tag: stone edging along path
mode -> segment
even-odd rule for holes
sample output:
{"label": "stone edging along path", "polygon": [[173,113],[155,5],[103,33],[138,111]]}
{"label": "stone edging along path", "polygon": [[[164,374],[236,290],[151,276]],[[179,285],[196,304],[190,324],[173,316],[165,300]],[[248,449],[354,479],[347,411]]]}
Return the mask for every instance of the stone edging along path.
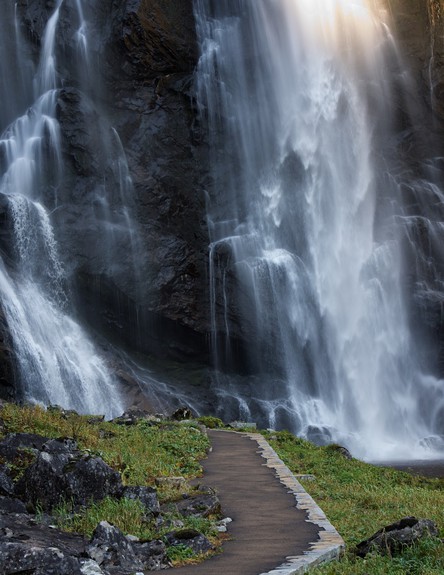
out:
{"label": "stone edging along path", "polygon": [[259,575],[298,575],[307,572],[309,568],[325,562],[339,558],[345,548],[344,541],[337,531],[329,521],[323,511],[306,491],[286,465],[282,461],[274,450],[262,435],[255,433],[245,433],[249,438],[258,443],[262,456],[266,461],[266,466],[275,471],[279,481],[295,496],[297,508],[307,512],[307,521],[319,527],[319,540],[310,544],[310,549],[305,551],[303,555],[286,557],[286,562],[277,568]]}

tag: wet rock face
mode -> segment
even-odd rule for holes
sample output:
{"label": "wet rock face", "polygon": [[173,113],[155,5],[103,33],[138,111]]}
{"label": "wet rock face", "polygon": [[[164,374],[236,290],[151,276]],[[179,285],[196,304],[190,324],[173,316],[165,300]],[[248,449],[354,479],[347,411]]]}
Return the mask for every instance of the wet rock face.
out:
{"label": "wet rock face", "polygon": [[197,116],[193,100],[193,72],[198,58],[192,6],[192,0],[178,1],[134,0],[123,4],[119,19],[115,25],[114,40],[111,50],[120,58],[119,65],[109,69],[108,82],[113,99],[109,102],[114,124],[120,135],[125,149],[134,186],[135,211],[142,238],[144,257],[140,259],[144,281],[143,307],[146,315],[174,339],[174,330],[179,348],[186,342],[183,353],[188,356],[187,347],[194,347],[201,355],[206,348],[203,336],[209,329],[207,282],[207,253],[208,239],[205,220],[205,189],[207,177],[206,146],[199,143]]}
{"label": "wet rock face", "polygon": [[192,71],[197,57],[197,46],[195,42],[195,36],[192,0],[169,0],[162,2],[155,0],[130,0],[124,4],[122,23],[122,37],[127,53],[127,61],[132,67],[130,75],[143,80],[147,77],[154,77],[180,71],[188,72]]}
{"label": "wet rock face", "polygon": [[442,232],[433,223],[442,220],[443,214],[440,198],[444,173],[444,168],[441,158],[444,152],[444,38],[441,33],[444,22],[444,0],[384,0],[383,4],[390,12],[392,19],[392,27],[400,52],[409,74],[408,87],[397,93],[398,127],[399,133],[396,150],[397,157],[404,167],[404,175],[400,180],[400,193],[405,211],[409,219],[405,232],[404,253],[405,276],[402,281],[410,300],[410,324],[422,362],[433,375],[441,378],[444,373],[444,324],[441,311],[444,295],[441,288],[444,275],[442,259]]}
{"label": "wet rock face", "polygon": [[14,371],[14,364],[13,353],[7,323],[4,316],[3,311],[0,306],[0,399],[10,400],[15,399],[16,395]]}
{"label": "wet rock face", "polygon": [[391,0],[387,2],[392,15],[396,37],[402,48],[402,54],[406,58],[418,87],[418,96],[440,120],[444,119],[444,38],[442,34],[442,28],[444,21],[444,0]]}
{"label": "wet rock face", "polygon": [[[61,126],[63,173],[58,182],[53,174],[48,175],[45,203],[51,211],[60,254],[79,311],[90,324],[112,340],[146,352],[176,359],[195,357],[208,360],[206,335],[209,330],[209,310],[207,288],[207,236],[204,200],[208,169],[205,144],[201,141],[193,94],[193,75],[198,56],[192,0],[82,0],[82,9],[88,24],[88,65],[78,65],[78,42],[79,14],[76,0],[66,0],[61,4],[55,41],[59,76],[64,78],[57,105],[57,118]],[[18,0],[17,7],[19,25],[31,66],[37,68],[45,27],[56,6],[54,0]],[[0,238],[0,249],[9,259],[10,229],[4,224]],[[132,183],[122,190],[122,157],[126,157]],[[132,238],[124,221],[129,215],[132,221]],[[7,205],[0,207],[0,216],[7,222]]]}

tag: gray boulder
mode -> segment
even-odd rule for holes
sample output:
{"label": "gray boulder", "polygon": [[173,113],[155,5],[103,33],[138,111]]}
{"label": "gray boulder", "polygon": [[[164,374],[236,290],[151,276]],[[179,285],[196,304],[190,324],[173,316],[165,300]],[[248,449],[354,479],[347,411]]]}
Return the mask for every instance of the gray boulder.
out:
{"label": "gray boulder", "polygon": [[162,541],[156,540],[140,544],[136,538],[126,537],[119,529],[103,520],[96,528],[90,543],[87,547],[87,554],[91,558],[103,569],[112,573],[119,574],[141,570],[158,571],[156,570],[165,569],[168,565],[168,561],[166,555],[166,546]]}
{"label": "gray boulder", "polygon": [[114,419],[112,423],[116,423],[120,425],[128,425],[126,426],[136,425],[139,421],[152,422],[153,424],[161,420],[146,410],[136,406],[132,406],[125,411],[122,415]]}
{"label": "gray boulder", "polygon": [[221,511],[221,507],[219,499],[215,493],[208,492],[201,495],[193,496],[176,503],[176,506],[179,513],[185,517],[193,516],[194,517],[207,517],[211,515],[218,515]]}
{"label": "gray boulder", "polygon": [[120,496],[123,488],[120,474],[109,466],[99,457],[84,457],[71,466],[69,471],[65,475],[69,493],[76,505],[86,505],[93,501],[98,501],[108,496],[113,497]]}
{"label": "gray boulder", "polygon": [[14,485],[8,470],[6,466],[0,464],[0,495],[4,495],[6,496],[13,495],[14,491]]}
{"label": "gray boulder", "polygon": [[183,406],[178,408],[171,414],[171,420],[181,421],[193,419],[195,415],[191,409],[187,406]]}
{"label": "gray boulder", "polygon": [[62,453],[67,455],[71,455],[73,456],[80,453],[76,441],[70,438],[59,438],[57,439],[51,439],[47,441],[42,445],[41,450],[50,453],[54,454],[58,454]]}
{"label": "gray boulder", "polygon": [[183,529],[181,530],[174,531],[165,535],[165,540],[169,546],[174,546],[183,545],[190,548],[196,555],[199,554],[205,553],[213,549],[213,546],[207,538],[202,534],[195,530],[189,529]]}
{"label": "gray boulder", "polygon": [[12,497],[0,496],[0,514],[8,514],[12,513],[17,514],[26,514],[27,512],[26,506],[18,499]]}
{"label": "gray boulder", "polygon": [[393,555],[399,553],[404,546],[410,546],[419,540],[426,537],[436,537],[439,533],[436,525],[432,520],[426,519],[418,519],[414,517],[406,517],[397,522],[387,526],[381,529],[368,539],[358,544],[356,548],[357,556],[364,557],[372,551],[376,551],[384,555],[388,554]]}
{"label": "gray boulder", "polygon": [[133,486],[129,486],[124,488],[123,493],[123,497],[134,500],[139,500],[145,508],[147,514],[158,515],[160,512],[160,507],[159,502],[157,496],[157,491],[153,488],[149,487]]}
{"label": "gray boulder", "polygon": [[16,493],[33,509],[38,503],[43,511],[50,511],[64,500],[72,502],[74,506],[88,504],[92,501],[98,501],[108,496],[114,497],[120,495],[122,490],[121,476],[98,457],[83,457],[78,459],[69,452],[51,453],[42,450],[35,462],[26,469],[16,488]]}
{"label": "gray boulder", "polygon": [[26,449],[30,450],[36,453],[41,450],[43,446],[50,438],[30,433],[11,433],[4,438],[0,443],[0,456],[10,460],[16,457],[21,450]]}
{"label": "gray boulder", "polygon": [[154,540],[135,546],[135,551],[137,556],[143,564],[146,570],[154,571],[163,570],[169,566],[166,554],[166,545],[160,540]]}
{"label": "gray boulder", "polygon": [[21,573],[32,573],[32,575],[82,575],[81,565],[78,559],[73,557],[67,556],[59,549],[54,547],[43,548],[29,546],[28,544],[17,541],[0,541],[0,562],[2,575],[7,575]]}
{"label": "gray boulder", "polygon": [[35,510],[38,503],[43,511],[49,511],[60,503],[63,499],[67,500],[70,496],[67,489],[67,483],[64,473],[64,469],[70,458],[65,454],[52,454],[45,452],[41,452],[34,463],[27,468],[16,486],[16,494],[28,505],[30,509]]}
{"label": "gray boulder", "polygon": [[120,567],[123,569],[140,569],[144,566],[141,561],[136,555],[133,545],[118,528],[105,521],[99,523],[94,532],[90,543],[87,548],[87,553],[99,566],[110,567]]}

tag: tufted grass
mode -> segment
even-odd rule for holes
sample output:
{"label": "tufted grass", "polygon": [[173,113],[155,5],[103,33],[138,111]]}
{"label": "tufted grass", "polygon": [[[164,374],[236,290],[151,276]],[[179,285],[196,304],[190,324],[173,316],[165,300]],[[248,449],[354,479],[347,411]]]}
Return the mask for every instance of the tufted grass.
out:
{"label": "tufted grass", "polygon": [[393,558],[374,555],[364,560],[353,555],[353,546],[372,535],[379,529],[406,516],[413,516],[432,519],[436,522],[442,537],[444,528],[444,480],[415,476],[389,468],[379,467],[355,460],[348,460],[338,453],[334,446],[318,447],[287,432],[263,433],[282,459],[295,474],[315,474],[316,481],[301,481],[345,540],[348,550],[342,560],[310,571],[315,575],[444,575],[444,546],[439,539],[428,539],[410,549],[406,548],[400,556]]}
{"label": "tufted grass", "polygon": [[22,407],[12,404],[5,404],[0,413],[4,428],[0,433],[0,437],[12,432],[21,432],[36,433],[53,438],[68,437],[75,439],[80,448],[103,458],[105,462],[121,473],[124,484],[131,485],[154,485],[155,477],[183,476],[187,478],[199,476],[202,471],[199,461],[205,457],[209,444],[208,438],[202,433],[197,424],[191,423],[182,424],[177,422],[165,421],[154,423],[142,421],[133,426],[120,425],[110,422],[97,422],[95,418],[74,413],[65,413],[58,410],[46,410],[39,406],[26,406]]}
{"label": "tufted grass", "polygon": [[[70,437],[77,441],[79,448],[90,454],[102,457],[106,463],[121,473],[124,485],[154,486],[156,477],[173,477],[182,476],[189,479],[200,476],[203,471],[199,462],[205,457],[209,446],[209,441],[197,422],[182,423],[170,421],[153,422],[141,421],[131,426],[101,421],[99,417],[80,415],[55,409],[45,409],[39,406],[18,406],[14,404],[4,404],[0,411],[0,439],[9,433],[20,432],[34,433],[53,438]],[[171,513],[164,515],[164,523],[160,528],[156,527],[155,520],[145,518],[142,505],[136,500],[106,498],[85,508],[73,510],[72,504],[68,501],[56,508],[53,513],[61,529],[90,536],[99,522],[105,520],[121,529],[126,534],[132,534],[144,540],[157,539],[174,529],[175,521],[181,520],[185,528],[197,530],[207,536],[217,548],[222,543],[211,520],[200,518],[187,518]],[[182,498],[183,493],[193,489],[186,484],[179,489],[163,486],[157,490],[160,503],[173,501]],[[182,553],[178,550],[176,554],[171,550],[173,564],[179,564],[203,559],[205,556],[190,556],[189,551]],[[32,461],[24,449],[24,455],[14,461],[14,475],[17,479],[23,471]]]}
{"label": "tufted grass", "polygon": [[[333,446],[317,447],[286,432],[263,432],[283,460],[295,474],[314,474],[317,480],[303,482],[306,489],[319,504],[346,541],[347,551],[341,561],[311,570],[312,575],[444,575],[444,546],[440,540],[428,539],[393,558],[373,555],[363,560],[353,555],[353,547],[383,526],[409,515],[433,519],[444,536],[444,480],[414,476],[388,468],[376,467],[356,460],[348,461]],[[51,437],[71,437],[77,441],[80,448],[101,456],[110,465],[122,473],[124,483],[131,485],[153,485],[156,477],[174,476],[195,477],[201,474],[200,460],[204,457],[209,446],[208,440],[195,423],[183,424],[166,421],[154,424],[142,422],[134,426],[121,426],[113,423],[96,421],[90,423],[91,417],[44,409],[38,406],[20,407],[7,403],[0,412],[3,430],[0,425],[0,437],[10,432],[24,432],[37,433]],[[153,523],[144,521],[139,503],[129,500],[116,501],[106,499],[72,515],[68,506],[58,508],[59,521],[65,528],[90,535],[100,520],[106,520],[118,526],[125,532],[146,539],[160,536]],[[199,530],[217,542],[211,521],[190,519],[185,521],[185,526]],[[171,501],[182,494],[168,487],[159,489],[160,501]],[[175,564],[189,561],[188,552],[171,551]],[[219,428],[222,423],[214,417],[201,421]],[[25,456],[22,464],[29,464]]]}
{"label": "tufted grass", "polygon": [[179,521],[184,525],[180,529],[190,529],[198,531],[216,542],[218,533],[212,522],[206,519],[195,517],[184,517],[177,513],[163,513],[164,525],[157,526],[154,518],[147,520],[144,516],[143,506],[139,501],[124,498],[119,500],[108,497],[99,502],[93,503],[88,507],[80,509],[73,513],[72,506],[68,503],[60,504],[53,512],[60,528],[66,531],[81,533],[90,537],[100,521],[107,520],[126,534],[130,534],[147,541],[161,538],[173,529],[173,523]]}

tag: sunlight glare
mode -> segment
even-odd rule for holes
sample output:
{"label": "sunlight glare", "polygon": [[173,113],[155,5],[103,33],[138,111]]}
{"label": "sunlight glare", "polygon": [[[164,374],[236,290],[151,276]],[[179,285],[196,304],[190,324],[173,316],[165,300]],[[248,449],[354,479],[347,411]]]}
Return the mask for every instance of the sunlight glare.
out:
{"label": "sunlight glare", "polygon": [[286,0],[287,13],[293,22],[299,22],[299,28],[304,35],[312,41],[315,38],[330,49],[336,51],[346,49],[352,52],[356,50],[359,45],[362,49],[357,51],[363,54],[366,47],[372,45],[379,33],[377,23],[382,18],[376,0]]}

